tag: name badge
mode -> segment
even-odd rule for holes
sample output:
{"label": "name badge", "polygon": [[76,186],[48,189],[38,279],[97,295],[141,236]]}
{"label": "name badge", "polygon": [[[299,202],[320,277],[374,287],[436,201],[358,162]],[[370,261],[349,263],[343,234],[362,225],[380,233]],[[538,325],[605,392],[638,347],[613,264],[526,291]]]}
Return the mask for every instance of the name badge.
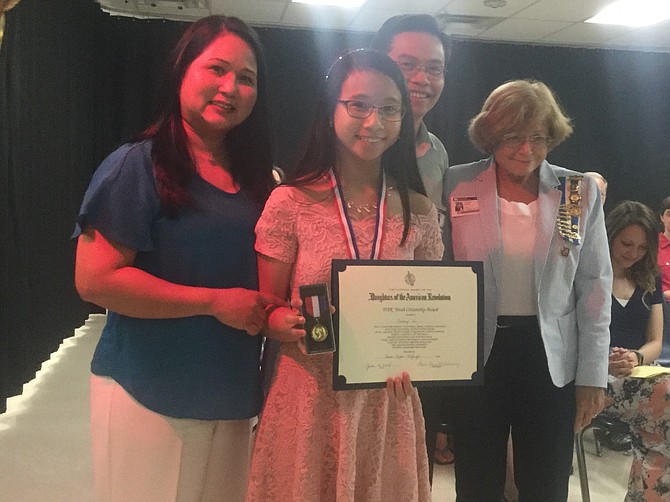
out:
{"label": "name badge", "polygon": [[458,217],[470,214],[476,214],[480,212],[479,199],[475,196],[456,196],[450,198],[450,211],[451,217]]}

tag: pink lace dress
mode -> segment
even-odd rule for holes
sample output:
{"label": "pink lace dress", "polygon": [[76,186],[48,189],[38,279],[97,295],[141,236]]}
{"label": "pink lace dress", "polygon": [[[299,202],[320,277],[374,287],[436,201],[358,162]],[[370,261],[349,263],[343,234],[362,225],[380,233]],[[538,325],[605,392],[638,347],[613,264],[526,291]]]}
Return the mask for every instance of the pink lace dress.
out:
{"label": "pink lace dress", "polygon": [[[338,391],[332,390],[332,354],[304,355],[297,343],[284,343],[281,347],[275,375],[257,431],[248,483],[247,501],[252,502],[354,502],[393,502],[430,501],[424,423],[417,390],[404,402],[389,399],[385,389]],[[256,251],[294,266],[290,287],[295,294],[299,285],[320,282],[330,283],[331,259],[348,257],[336,209],[331,200],[320,203],[307,202],[301,192],[292,187],[279,187],[273,192],[257,225]],[[410,231],[406,243],[400,247],[403,225],[401,215],[387,216],[381,258],[440,260],[443,250],[436,209],[432,207],[428,215],[412,215]],[[369,257],[376,218],[372,215],[352,222],[361,257]]]}

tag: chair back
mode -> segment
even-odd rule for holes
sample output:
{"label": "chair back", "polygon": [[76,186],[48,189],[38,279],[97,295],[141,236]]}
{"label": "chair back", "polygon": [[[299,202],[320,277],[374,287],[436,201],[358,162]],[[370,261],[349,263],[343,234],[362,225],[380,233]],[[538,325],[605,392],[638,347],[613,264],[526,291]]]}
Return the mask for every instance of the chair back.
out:
{"label": "chair back", "polygon": [[663,308],[663,342],[662,351],[656,362],[663,366],[670,367],[670,303],[664,300],[662,304]]}

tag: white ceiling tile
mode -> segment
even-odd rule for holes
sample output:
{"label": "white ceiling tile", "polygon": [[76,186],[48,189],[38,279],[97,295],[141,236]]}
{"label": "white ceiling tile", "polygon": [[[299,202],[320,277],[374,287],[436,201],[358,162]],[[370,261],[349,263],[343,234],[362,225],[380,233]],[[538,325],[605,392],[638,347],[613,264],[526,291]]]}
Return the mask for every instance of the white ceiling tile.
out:
{"label": "white ceiling tile", "polygon": [[575,23],[560,31],[550,34],[544,38],[545,41],[578,46],[591,46],[606,45],[608,41],[621,36],[632,31],[632,28],[623,26],[594,24],[588,23]]}
{"label": "white ceiling tile", "polygon": [[369,8],[365,6],[354,19],[350,25],[351,30],[355,30],[376,32],[386,20],[395,15],[402,14],[402,11],[396,11],[383,9]]}
{"label": "white ceiling tile", "polygon": [[482,0],[454,0],[448,3],[442,11],[450,14],[499,17],[506,17],[511,16],[518,12],[535,3],[538,0],[507,0],[506,6],[497,8],[493,8],[485,6]]}
{"label": "white ceiling tile", "polygon": [[[670,52],[670,23],[639,29],[616,26],[585,24],[581,22],[616,0],[507,0],[507,4],[500,8],[485,7],[484,0],[368,0],[361,8],[353,10],[293,3],[289,0],[209,0],[202,5],[209,5],[209,12],[237,16],[255,25],[295,27],[375,32],[390,16],[406,13],[431,13],[436,15],[448,34],[476,39],[497,40],[530,43],[663,51]],[[188,0],[161,1],[160,4],[173,7],[168,14],[157,15],[156,9],[146,3],[127,0],[97,0],[114,12],[141,17],[162,17],[192,21],[200,15],[187,15]],[[450,23],[449,16],[468,16]]]}
{"label": "white ceiling tile", "polygon": [[292,26],[299,26],[342,30],[347,29],[357,14],[359,9],[347,9],[328,6],[317,6],[308,4],[294,3],[290,3],[287,8],[282,19],[282,23]]}
{"label": "white ceiling tile", "polygon": [[470,24],[460,23],[451,23],[444,31],[449,35],[455,37],[459,37],[476,38],[486,30]]}
{"label": "white ceiling tile", "polygon": [[608,42],[614,46],[621,46],[631,48],[666,49],[670,49],[670,22],[662,23],[664,24],[651,26],[634,30],[627,34],[612,39]]}
{"label": "white ceiling tile", "polygon": [[608,4],[612,3],[612,0],[540,0],[514,15],[520,18],[531,19],[575,22],[580,22],[592,17]]}
{"label": "white ceiling tile", "polygon": [[375,9],[382,9],[407,13],[428,13],[432,14],[436,13],[442,9],[445,3],[444,0],[367,0],[363,7]]}
{"label": "white ceiling tile", "polygon": [[501,40],[510,40],[531,42],[536,41],[545,37],[552,33],[556,32],[569,26],[571,24],[564,22],[548,21],[530,20],[513,18],[509,18],[482,33],[481,36],[485,38]]}
{"label": "white ceiling tile", "polygon": [[220,1],[216,2],[212,2],[210,10],[212,14],[221,14],[235,16],[240,18],[251,24],[278,24],[281,20],[286,4],[285,0],[278,1],[274,0],[249,0],[245,2],[233,1],[229,1],[225,3]]}

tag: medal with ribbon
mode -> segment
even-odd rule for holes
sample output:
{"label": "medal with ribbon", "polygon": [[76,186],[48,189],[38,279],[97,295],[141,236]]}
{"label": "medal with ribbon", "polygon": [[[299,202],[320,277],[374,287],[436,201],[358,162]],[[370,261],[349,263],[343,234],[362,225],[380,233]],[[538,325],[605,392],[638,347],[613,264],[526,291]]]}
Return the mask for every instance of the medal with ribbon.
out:
{"label": "medal with ribbon", "polygon": [[[557,228],[561,236],[567,241],[574,245],[580,245],[581,241],[581,237],[579,233],[582,210],[581,205],[582,197],[580,192],[581,186],[582,175],[573,175],[559,178],[561,194],[560,204],[557,219]],[[568,256],[570,250],[565,246],[560,253],[564,256]]]}
{"label": "medal with ribbon", "polygon": [[[329,336],[329,328],[330,322],[321,319],[322,314],[329,314],[329,308],[326,295],[312,293],[315,286],[304,286],[306,294],[303,298],[304,304],[304,312],[311,327],[306,327],[312,340],[324,348],[327,344],[327,340],[332,340]],[[347,245],[347,249],[350,259],[361,259],[353,227],[345,203],[339,181],[332,168],[329,172],[329,181],[334,194],[334,198],[338,213],[340,225],[343,231]],[[383,170],[379,179],[377,204],[375,205],[376,215],[375,233],[371,253],[371,259],[378,259],[381,253],[381,247],[386,208],[386,179]],[[313,353],[323,352],[321,350],[317,350]]]}
{"label": "medal with ribbon", "polygon": [[305,312],[313,318],[314,318],[314,325],[311,330],[310,334],[313,340],[317,342],[324,341],[328,336],[328,330],[320,321],[321,312],[329,308],[328,305],[324,305],[323,299],[319,294],[305,297],[304,302]]}

